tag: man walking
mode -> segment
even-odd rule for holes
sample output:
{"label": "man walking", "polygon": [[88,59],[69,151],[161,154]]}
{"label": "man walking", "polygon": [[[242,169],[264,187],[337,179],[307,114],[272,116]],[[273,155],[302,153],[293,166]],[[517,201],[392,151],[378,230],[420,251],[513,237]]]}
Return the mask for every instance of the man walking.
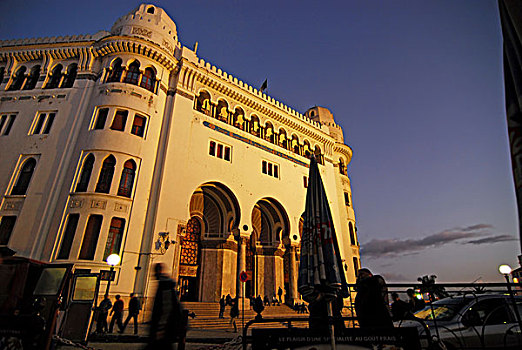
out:
{"label": "man walking", "polygon": [[110,314],[114,316],[112,316],[109,328],[109,333],[113,332],[114,323],[117,322],[118,328],[121,330],[123,326],[122,323],[123,312],[124,306],[123,300],[121,300],[121,295],[117,295],[115,296],[116,300],[112,308]]}
{"label": "man walking", "polygon": [[135,296],[134,292],[130,294],[130,299],[128,309],[128,315],[124,323],[122,328],[119,333],[123,333],[131,318],[135,319],[134,320],[134,334],[138,334],[138,316],[141,309],[141,305],[139,299]]}
{"label": "man walking", "polygon": [[109,311],[112,307],[112,303],[108,295],[106,293],[103,300],[100,303],[98,307],[98,315],[97,319],[96,332],[102,334],[100,333],[105,333],[109,330],[108,329],[107,319]]}
{"label": "man walking", "polygon": [[387,292],[388,292],[385,280],[380,275],[373,275],[369,269],[363,268],[358,270],[356,285],[357,293],[355,300],[355,308],[360,328],[393,328],[393,324],[389,309],[388,297]]}

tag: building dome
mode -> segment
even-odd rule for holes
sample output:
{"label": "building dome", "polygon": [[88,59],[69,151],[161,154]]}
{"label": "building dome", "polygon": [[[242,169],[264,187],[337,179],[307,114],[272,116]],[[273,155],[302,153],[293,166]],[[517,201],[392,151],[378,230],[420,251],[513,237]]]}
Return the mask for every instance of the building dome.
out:
{"label": "building dome", "polygon": [[333,115],[330,110],[324,107],[314,106],[306,111],[305,115],[311,119],[319,122],[323,125],[327,126],[330,135],[338,142],[343,143],[344,141],[343,131],[341,127],[336,124]]}
{"label": "building dome", "polygon": [[176,24],[173,21],[164,10],[151,4],[142,4],[127,15],[120,18],[116,21],[111,29],[112,35],[133,36],[138,37],[155,43],[173,55],[174,55],[174,50],[178,43]]}

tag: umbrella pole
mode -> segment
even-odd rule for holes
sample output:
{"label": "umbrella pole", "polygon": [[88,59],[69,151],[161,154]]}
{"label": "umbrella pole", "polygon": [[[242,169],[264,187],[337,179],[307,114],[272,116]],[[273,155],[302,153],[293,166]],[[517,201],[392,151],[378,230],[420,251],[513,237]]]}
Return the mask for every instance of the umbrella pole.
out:
{"label": "umbrella pole", "polygon": [[336,350],[335,336],[334,327],[333,317],[332,304],[333,301],[328,301],[327,305],[327,309],[329,321],[329,325],[331,341],[331,348],[332,350]]}

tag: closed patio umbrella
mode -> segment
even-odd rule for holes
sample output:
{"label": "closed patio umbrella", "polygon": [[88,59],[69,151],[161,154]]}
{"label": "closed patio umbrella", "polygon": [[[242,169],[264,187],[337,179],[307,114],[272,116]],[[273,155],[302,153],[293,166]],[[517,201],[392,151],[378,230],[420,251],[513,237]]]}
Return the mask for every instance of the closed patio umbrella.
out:
{"label": "closed patio umbrella", "polygon": [[[328,316],[332,317],[332,301],[339,297],[348,297],[348,290],[344,273],[342,269],[342,263],[338,243],[328,202],[324,187],[315,158],[311,156],[309,175],[309,184],[307,190],[302,237],[301,238],[301,253],[298,278],[298,289],[304,300],[312,304],[322,299],[326,300],[328,304]],[[332,348],[335,348],[335,341],[333,324],[330,325]]]}

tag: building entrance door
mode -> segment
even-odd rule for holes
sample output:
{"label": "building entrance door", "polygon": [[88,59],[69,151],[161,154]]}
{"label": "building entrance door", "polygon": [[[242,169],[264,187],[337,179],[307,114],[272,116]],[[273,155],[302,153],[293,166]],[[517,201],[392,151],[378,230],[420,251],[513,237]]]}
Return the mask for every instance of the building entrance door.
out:
{"label": "building entrance door", "polygon": [[180,290],[180,300],[183,301],[197,301],[197,279],[194,277],[184,277],[180,276],[179,278]]}

